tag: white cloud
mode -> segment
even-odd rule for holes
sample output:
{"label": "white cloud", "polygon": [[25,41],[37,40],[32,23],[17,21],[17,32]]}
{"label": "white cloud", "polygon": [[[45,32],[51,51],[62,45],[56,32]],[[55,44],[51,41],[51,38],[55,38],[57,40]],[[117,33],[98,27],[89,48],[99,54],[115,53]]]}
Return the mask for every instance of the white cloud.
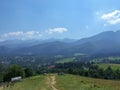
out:
{"label": "white cloud", "polygon": [[19,39],[23,40],[34,39],[46,38],[46,34],[48,36],[49,33],[50,35],[56,33],[63,33],[69,31],[65,28],[51,28],[53,29],[48,29],[48,30],[43,32],[35,31],[26,31],[28,32],[22,31],[10,32],[2,34],[0,34],[0,42],[5,40],[12,39]]}
{"label": "white cloud", "polygon": [[37,31],[29,31],[25,32],[21,31],[17,31],[15,32],[11,32],[0,35],[1,39],[1,40],[6,39],[13,39],[11,38],[16,39],[32,39],[37,38],[43,35],[39,32]]}
{"label": "white cloud", "polygon": [[34,37],[38,37],[43,35],[39,32],[37,31],[29,31],[23,34],[25,35],[25,36],[30,38]]}
{"label": "white cloud", "polygon": [[102,19],[108,23],[109,24],[114,25],[120,23],[120,10],[117,10],[113,11],[113,12],[102,15],[101,18]]}
{"label": "white cloud", "polygon": [[64,28],[53,28],[51,29],[50,29],[46,31],[48,34],[59,33],[63,33],[68,31],[68,29]]}
{"label": "white cloud", "polygon": [[11,32],[3,34],[1,37],[7,37],[16,36],[20,36],[24,34],[23,32],[19,31],[17,32]]}

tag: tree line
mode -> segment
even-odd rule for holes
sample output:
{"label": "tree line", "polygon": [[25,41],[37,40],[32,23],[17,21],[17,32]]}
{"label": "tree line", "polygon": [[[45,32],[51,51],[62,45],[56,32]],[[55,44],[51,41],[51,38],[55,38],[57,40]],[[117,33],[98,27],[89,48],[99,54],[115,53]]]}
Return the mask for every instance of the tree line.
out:
{"label": "tree line", "polygon": [[34,75],[42,74],[47,73],[64,73],[78,75],[89,77],[98,78],[105,79],[120,80],[120,69],[114,70],[109,66],[109,67],[105,69],[101,68],[97,65],[94,64],[90,62],[83,62],[77,61],[75,62],[61,63],[55,64],[51,66],[51,65],[42,66],[37,69],[34,69],[34,70],[31,68],[22,67],[17,65],[13,65],[9,66],[6,70],[3,70],[1,64],[0,67],[0,82],[7,82],[5,81],[9,82],[11,79],[11,78],[19,76],[22,76],[22,78],[30,77]]}
{"label": "tree line", "polygon": [[0,68],[0,82],[7,82],[11,81],[11,78],[21,76],[23,78],[29,77],[34,75],[34,73],[32,69],[30,68],[24,68],[20,66],[16,65],[12,65],[10,66],[4,71],[3,71],[1,66]]}
{"label": "tree line", "polygon": [[71,74],[79,75],[83,76],[96,78],[107,79],[120,79],[120,69],[114,70],[109,66],[110,67],[108,67],[104,70],[103,68],[99,68],[99,66],[91,63],[89,62],[68,62],[70,63],[57,64],[54,66],[56,67],[50,70],[48,70],[48,72],[52,72],[56,73],[57,72],[61,72]]}

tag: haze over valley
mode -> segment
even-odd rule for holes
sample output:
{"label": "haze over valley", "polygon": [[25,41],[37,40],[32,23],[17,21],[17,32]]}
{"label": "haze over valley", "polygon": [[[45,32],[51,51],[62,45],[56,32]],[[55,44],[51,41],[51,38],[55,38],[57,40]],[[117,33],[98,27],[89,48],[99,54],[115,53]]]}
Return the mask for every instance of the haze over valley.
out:
{"label": "haze over valley", "polygon": [[120,1],[110,0],[0,0],[0,90],[120,90]]}

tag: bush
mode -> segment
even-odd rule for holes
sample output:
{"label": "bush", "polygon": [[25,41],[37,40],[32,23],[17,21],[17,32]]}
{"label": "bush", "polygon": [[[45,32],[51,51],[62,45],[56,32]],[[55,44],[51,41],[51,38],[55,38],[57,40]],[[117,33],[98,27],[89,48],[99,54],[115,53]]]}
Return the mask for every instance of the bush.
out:
{"label": "bush", "polygon": [[3,79],[5,80],[3,81],[10,81],[12,77],[15,77],[20,76],[25,77],[25,73],[23,68],[17,65],[13,65],[9,67],[6,72]]}
{"label": "bush", "polygon": [[26,68],[25,71],[25,77],[28,77],[33,76],[33,70],[30,68]]}

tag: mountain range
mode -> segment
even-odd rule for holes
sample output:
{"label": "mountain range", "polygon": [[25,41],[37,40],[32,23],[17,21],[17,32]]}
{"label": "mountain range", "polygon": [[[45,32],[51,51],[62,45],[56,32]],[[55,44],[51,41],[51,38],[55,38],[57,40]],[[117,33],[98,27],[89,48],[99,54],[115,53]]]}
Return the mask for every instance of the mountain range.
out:
{"label": "mountain range", "polygon": [[113,31],[108,31],[100,33],[91,37],[85,38],[79,40],[69,39],[58,39],[40,40],[9,40],[1,42],[0,43],[0,55],[37,55],[42,56],[59,55],[72,55],[76,53],[88,54],[89,55],[102,55],[100,54],[107,55],[119,55],[120,53],[120,30],[119,30],[115,32]]}

